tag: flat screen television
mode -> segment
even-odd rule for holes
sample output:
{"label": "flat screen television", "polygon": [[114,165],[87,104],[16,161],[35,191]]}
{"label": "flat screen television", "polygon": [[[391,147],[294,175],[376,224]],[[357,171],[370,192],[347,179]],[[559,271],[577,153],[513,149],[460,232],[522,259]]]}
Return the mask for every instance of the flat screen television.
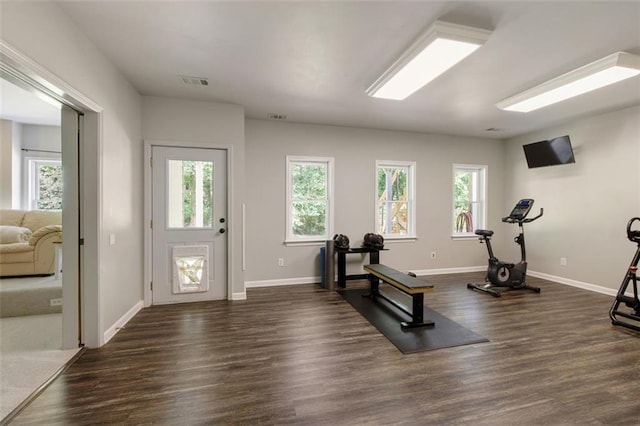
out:
{"label": "flat screen television", "polygon": [[575,163],[575,160],[569,136],[568,135],[556,138],[523,145],[524,152],[527,162],[529,168],[533,168],[564,164]]}

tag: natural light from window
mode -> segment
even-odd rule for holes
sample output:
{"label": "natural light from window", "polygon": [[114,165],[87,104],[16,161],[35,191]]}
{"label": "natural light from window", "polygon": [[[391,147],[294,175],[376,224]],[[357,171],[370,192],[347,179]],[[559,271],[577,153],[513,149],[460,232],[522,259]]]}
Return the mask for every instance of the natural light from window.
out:
{"label": "natural light from window", "polygon": [[376,161],[376,232],[387,238],[400,237],[415,237],[415,162],[381,161]]}
{"label": "natural light from window", "polygon": [[487,166],[483,165],[471,165],[453,164],[453,223],[452,236],[473,236],[476,229],[481,229],[486,227],[486,180]]}

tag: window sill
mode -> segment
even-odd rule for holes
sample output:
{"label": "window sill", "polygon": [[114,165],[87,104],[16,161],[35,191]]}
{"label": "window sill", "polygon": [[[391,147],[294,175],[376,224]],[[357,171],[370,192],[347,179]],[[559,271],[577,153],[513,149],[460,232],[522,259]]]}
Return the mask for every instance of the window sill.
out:
{"label": "window sill", "polygon": [[387,236],[383,235],[384,241],[385,243],[390,242],[390,243],[397,242],[410,242],[417,241],[418,237],[414,235],[398,236],[395,235],[391,236]]}
{"label": "window sill", "polygon": [[451,235],[452,240],[476,240],[480,237],[479,236],[473,233],[469,233],[465,234],[455,234]]}
{"label": "window sill", "polygon": [[286,246],[321,246],[325,245],[327,240],[323,239],[321,240],[285,240],[283,244]]}

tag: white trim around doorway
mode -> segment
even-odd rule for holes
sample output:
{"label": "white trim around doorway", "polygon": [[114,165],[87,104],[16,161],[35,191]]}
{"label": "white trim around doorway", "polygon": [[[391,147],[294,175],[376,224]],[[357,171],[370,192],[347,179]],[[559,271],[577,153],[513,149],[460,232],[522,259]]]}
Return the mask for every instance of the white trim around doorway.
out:
{"label": "white trim around doorway", "polygon": [[103,113],[102,107],[48,70],[4,41],[0,39],[0,62],[3,71],[34,91],[41,92],[63,104],[72,108],[84,115],[80,130],[83,143],[81,178],[84,186],[80,195],[81,208],[83,212],[81,228],[83,232],[84,245],[80,247],[82,263],[79,294],[77,289],[63,290],[77,295],[80,306],[68,316],[79,318],[80,335],[64,337],[63,347],[67,347],[78,340],[89,347],[100,347],[104,342],[100,298],[100,271],[102,215],[102,170],[101,166]]}

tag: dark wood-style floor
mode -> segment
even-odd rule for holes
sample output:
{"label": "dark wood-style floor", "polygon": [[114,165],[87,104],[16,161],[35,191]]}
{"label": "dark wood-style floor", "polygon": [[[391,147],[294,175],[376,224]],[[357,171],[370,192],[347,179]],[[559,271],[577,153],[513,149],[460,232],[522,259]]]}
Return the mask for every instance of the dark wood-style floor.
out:
{"label": "dark wood-style floor", "polygon": [[157,424],[176,425],[379,425],[396,424],[419,425],[640,425],[640,334],[612,327],[607,316],[612,297],[533,278],[529,282],[542,288],[542,293],[510,292],[499,299],[466,289],[466,282],[482,280],[483,273],[426,277],[437,289],[426,297],[426,305],[491,340],[485,343],[404,355],[335,293],[310,285],[249,289],[247,301],[227,301],[153,307],[142,311],[103,348],[89,350],[11,423],[17,425]]}

